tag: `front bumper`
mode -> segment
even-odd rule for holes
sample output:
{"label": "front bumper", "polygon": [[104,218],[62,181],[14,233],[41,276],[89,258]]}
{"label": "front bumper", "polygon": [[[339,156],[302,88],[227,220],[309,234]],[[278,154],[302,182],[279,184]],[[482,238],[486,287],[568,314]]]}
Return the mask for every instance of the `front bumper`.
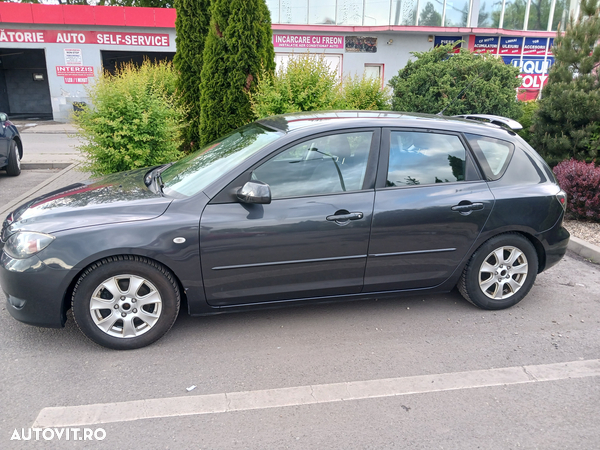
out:
{"label": "front bumper", "polygon": [[0,285],[6,297],[6,307],[10,314],[16,319],[27,324],[44,327],[59,328],[64,326],[66,318],[63,302],[69,270],[52,269],[45,264],[36,256],[20,260],[12,258],[0,250]]}

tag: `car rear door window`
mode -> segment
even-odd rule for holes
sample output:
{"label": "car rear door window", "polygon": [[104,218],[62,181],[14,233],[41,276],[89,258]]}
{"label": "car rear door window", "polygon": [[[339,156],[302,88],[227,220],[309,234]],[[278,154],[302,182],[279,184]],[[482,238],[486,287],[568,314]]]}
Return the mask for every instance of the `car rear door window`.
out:
{"label": "car rear door window", "polygon": [[397,186],[424,185],[464,181],[467,169],[466,162],[466,150],[458,136],[438,133],[403,131],[392,131],[390,135],[390,147],[388,171],[386,186],[392,187]]}
{"label": "car rear door window", "polygon": [[373,131],[336,134],[312,138],[285,150],[261,165],[253,171],[252,178],[266,183],[270,186],[273,199],[361,190],[364,183],[369,153],[373,136]]}

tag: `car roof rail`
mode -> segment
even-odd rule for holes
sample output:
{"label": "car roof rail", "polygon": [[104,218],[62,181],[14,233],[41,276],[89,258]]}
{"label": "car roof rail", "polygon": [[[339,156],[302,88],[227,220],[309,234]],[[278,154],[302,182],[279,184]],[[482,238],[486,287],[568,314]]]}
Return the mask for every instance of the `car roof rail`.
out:
{"label": "car roof rail", "polygon": [[512,119],[506,117],[494,115],[482,114],[465,114],[463,115],[456,115],[452,117],[454,117],[487,122],[516,131],[523,129],[523,126],[518,122]]}

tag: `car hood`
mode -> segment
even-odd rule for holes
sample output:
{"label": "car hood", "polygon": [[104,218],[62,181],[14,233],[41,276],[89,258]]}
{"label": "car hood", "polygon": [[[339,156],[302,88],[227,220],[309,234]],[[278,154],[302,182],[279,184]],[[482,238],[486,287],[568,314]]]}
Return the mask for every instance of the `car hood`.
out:
{"label": "car hood", "polygon": [[114,223],[146,220],[161,216],[173,200],[151,190],[144,184],[144,176],[150,169],[142,169],[107,176],[71,185],[34,199],[24,204],[8,215],[2,226],[3,236],[22,230],[51,233],[76,228]]}

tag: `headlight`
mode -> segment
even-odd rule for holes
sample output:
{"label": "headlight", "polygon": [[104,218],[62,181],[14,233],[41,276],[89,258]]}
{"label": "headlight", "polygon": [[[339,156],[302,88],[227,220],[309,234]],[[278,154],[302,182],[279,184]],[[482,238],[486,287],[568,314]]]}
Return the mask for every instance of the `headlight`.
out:
{"label": "headlight", "polygon": [[47,247],[54,239],[54,237],[50,235],[42,233],[21,231],[11,235],[7,240],[3,250],[10,256],[16,259],[25,259],[37,253]]}

